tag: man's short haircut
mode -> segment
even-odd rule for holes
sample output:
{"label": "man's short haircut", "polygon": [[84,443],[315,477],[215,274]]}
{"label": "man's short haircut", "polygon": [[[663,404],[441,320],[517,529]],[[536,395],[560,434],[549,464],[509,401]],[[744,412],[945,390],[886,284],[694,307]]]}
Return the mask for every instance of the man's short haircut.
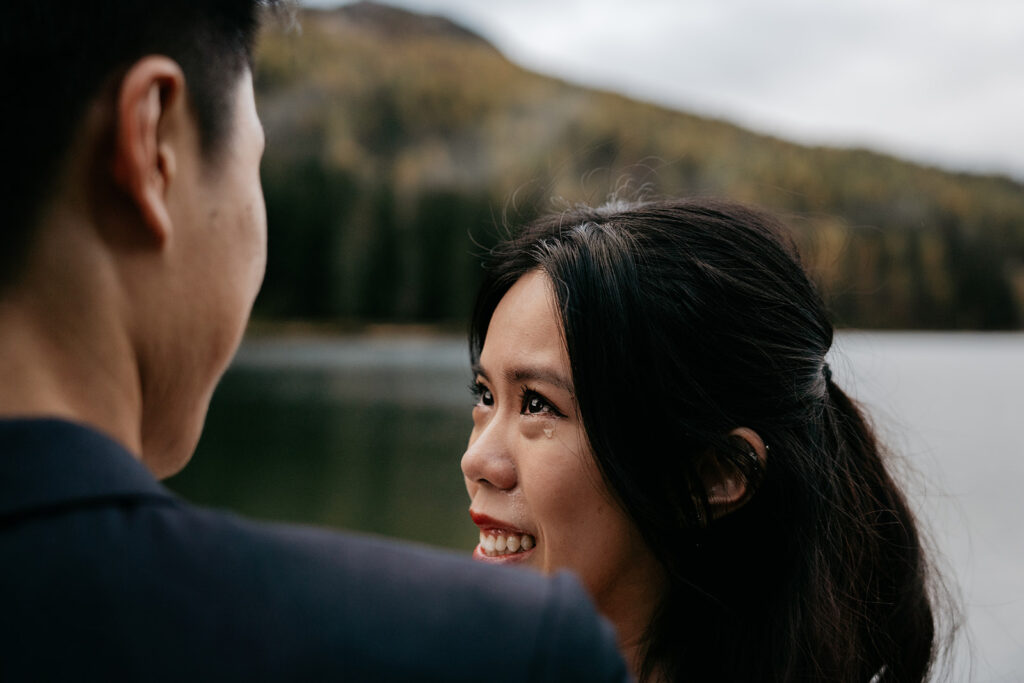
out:
{"label": "man's short haircut", "polygon": [[89,105],[104,88],[116,84],[131,65],[148,54],[167,55],[182,67],[205,156],[213,155],[229,133],[235,82],[250,63],[262,6],[276,4],[271,0],[100,0],[89,2],[71,0],[6,0],[0,4],[0,61],[3,65],[3,103],[0,107],[0,157],[7,168],[6,181],[0,184],[0,206],[5,214],[0,226],[0,288],[14,280],[31,243],[33,231],[73,137]]}

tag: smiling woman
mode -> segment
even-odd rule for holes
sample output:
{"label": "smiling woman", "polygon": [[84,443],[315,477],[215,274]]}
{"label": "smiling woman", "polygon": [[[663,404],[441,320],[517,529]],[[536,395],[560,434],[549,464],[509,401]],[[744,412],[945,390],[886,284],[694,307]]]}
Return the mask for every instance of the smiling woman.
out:
{"label": "smiling woman", "polygon": [[472,502],[471,513],[480,530],[480,543],[474,553],[477,560],[495,563],[520,563],[548,572],[567,567],[575,569],[604,611],[619,627],[621,637],[629,632],[641,634],[651,617],[663,582],[663,572],[634,526],[603,485],[576,406],[569,365],[549,278],[537,269],[526,274],[513,285],[495,309],[489,327],[490,336],[476,364],[474,426],[462,465]]}
{"label": "smiling woman", "polygon": [[834,382],[824,358],[834,334],[819,298],[774,219],[737,205],[704,201],[678,201],[577,210],[541,219],[492,251],[471,327],[475,424],[461,465],[481,539],[473,554],[479,561],[576,572],[618,630],[620,645],[641,680],[806,681],[923,681],[932,665],[935,631],[926,563],[912,514],[887,470],[874,436],[856,406]]}

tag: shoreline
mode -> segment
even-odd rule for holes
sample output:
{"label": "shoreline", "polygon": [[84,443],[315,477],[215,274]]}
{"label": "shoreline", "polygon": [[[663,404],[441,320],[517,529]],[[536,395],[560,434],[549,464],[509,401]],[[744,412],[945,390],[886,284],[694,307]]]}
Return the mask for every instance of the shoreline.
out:
{"label": "shoreline", "polygon": [[468,324],[442,323],[387,323],[336,321],[319,321],[298,319],[288,320],[253,319],[248,322],[242,342],[266,339],[295,338],[300,339],[327,339],[412,338],[419,339],[430,338],[442,339],[463,338],[468,334]]}
{"label": "shoreline", "polygon": [[[279,320],[275,319],[256,318],[250,320],[244,334],[243,342],[274,339],[404,339],[435,339],[440,340],[465,339],[468,333],[468,323],[410,323],[343,321],[324,321],[300,319]],[[992,330],[836,327],[836,335],[845,337],[866,335],[951,337],[964,336],[1024,339],[1024,330]]]}

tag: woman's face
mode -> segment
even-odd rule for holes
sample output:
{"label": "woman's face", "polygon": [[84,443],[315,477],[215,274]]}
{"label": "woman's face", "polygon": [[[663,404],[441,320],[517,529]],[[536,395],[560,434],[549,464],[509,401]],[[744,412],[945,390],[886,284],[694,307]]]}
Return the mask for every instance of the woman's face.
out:
{"label": "woman's face", "polygon": [[564,568],[577,572],[605,614],[614,611],[614,603],[635,601],[637,590],[648,591],[662,573],[632,523],[613,500],[601,478],[577,412],[569,364],[549,278],[538,270],[524,275],[500,301],[490,322],[475,379],[474,424],[462,465],[474,522],[480,527],[480,540],[473,557],[483,562],[526,565],[548,572]]}

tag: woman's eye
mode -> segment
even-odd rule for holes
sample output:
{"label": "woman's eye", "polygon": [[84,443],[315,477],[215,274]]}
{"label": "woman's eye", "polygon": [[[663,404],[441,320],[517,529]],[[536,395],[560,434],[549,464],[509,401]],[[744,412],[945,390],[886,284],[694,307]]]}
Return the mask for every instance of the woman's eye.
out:
{"label": "woman's eye", "polygon": [[478,382],[471,385],[470,389],[475,399],[475,404],[479,406],[492,406],[494,403],[493,395],[490,390],[480,383]]}
{"label": "woman's eye", "polygon": [[557,410],[545,399],[541,396],[531,391],[526,391],[523,397],[522,413],[527,414],[543,414],[547,413],[558,414]]}

